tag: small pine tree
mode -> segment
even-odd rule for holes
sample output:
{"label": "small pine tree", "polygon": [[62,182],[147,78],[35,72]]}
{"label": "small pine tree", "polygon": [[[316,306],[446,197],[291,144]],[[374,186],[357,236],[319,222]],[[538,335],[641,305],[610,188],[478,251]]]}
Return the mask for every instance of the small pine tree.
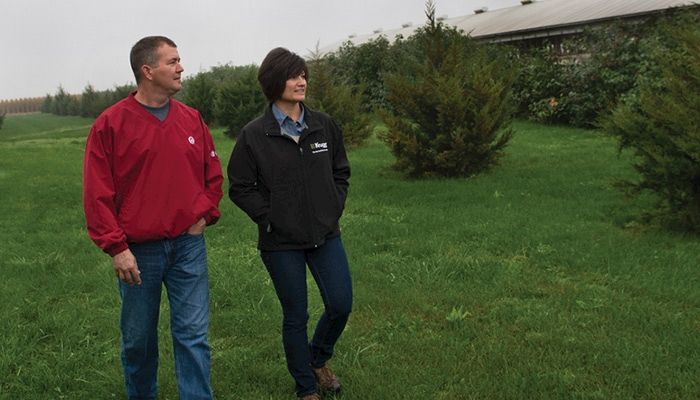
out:
{"label": "small pine tree", "polygon": [[84,89],[80,98],[80,115],[83,117],[97,117],[102,110],[100,107],[100,93],[94,90],[94,87],[89,83]]}
{"label": "small pine tree", "polygon": [[404,68],[386,76],[387,100],[392,110],[382,113],[388,129],[381,137],[390,147],[397,160],[394,167],[412,176],[471,176],[487,169],[495,164],[512,135],[510,120],[512,114],[511,89],[515,74],[511,65],[505,57],[478,45],[455,29],[446,27],[436,20],[434,3],[429,0],[427,12],[428,22],[403,44],[410,47],[402,52]]}
{"label": "small pine tree", "polygon": [[642,177],[638,182],[624,182],[624,186],[632,195],[647,191],[655,193],[659,200],[655,216],[680,224],[687,229],[700,232],[700,112],[700,29],[695,25],[670,29],[672,39],[657,49],[652,58],[660,75],[660,80],[644,79],[640,81],[637,92],[629,96],[603,123],[605,130],[618,138],[620,149],[632,149],[637,157],[635,168]]}
{"label": "small pine tree", "polygon": [[222,84],[214,103],[214,116],[217,122],[226,127],[226,134],[230,137],[236,137],[241,129],[250,121],[262,113],[265,107],[266,101],[264,96],[259,88],[257,80],[257,68],[253,65],[241,67],[234,67],[229,75]]}
{"label": "small pine tree", "polygon": [[371,134],[372,130],[369,116],[362,112],[362,91],[360,87],[356,92],[347,84],[339,83],[334,80],[335,75],[329,61],[322,57],[314,56],[309,63],[309,95],[306,102],[310,107],[327,113],[336,120],[342,129],[345,144],[349,147],[358,147],[364,144]]}
{"label": "small pine tree", "polygon": [[67,115],[79,115],[79,110],[80,108],[79,103],[75,96],[68,93],[64,90],[62,86],[59,86],[56,93],[53,97],[51,104],[50,112],[56,115],[66,116]]}
{"label": "small pine tree", "polygon": [[207,124],[213,122],[214,108],[214,100],[217,94],[216,87],[210,73],[200,72],[192,78],[186,79],[183,83],[182,98],[184,103],[198,110]]}

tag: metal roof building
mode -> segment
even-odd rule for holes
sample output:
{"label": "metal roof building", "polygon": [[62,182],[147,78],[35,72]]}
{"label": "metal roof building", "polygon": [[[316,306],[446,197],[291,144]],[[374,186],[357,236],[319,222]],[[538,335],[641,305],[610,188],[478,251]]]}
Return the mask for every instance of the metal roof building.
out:
{"label": "metal roof building", "polygon": [[[484,8],[476,10],[470,15],[444,19],[444,23],[453,26],[478,39],[493,42],[506,42],[564,36],[582,32],[586,27],[613,20],[635,18],[656,14],[673,7],[700,6],[699,0],[574,0],[522,0],[521,5],[489,11]],[[394,41],[398,36],[410,37],[418,26],[403,26],[402,28],[358,36],[353,36],[320,49],[322,54],[335,51],[348,40],[357,46],[382,36],[386,37],[389,41]]]}

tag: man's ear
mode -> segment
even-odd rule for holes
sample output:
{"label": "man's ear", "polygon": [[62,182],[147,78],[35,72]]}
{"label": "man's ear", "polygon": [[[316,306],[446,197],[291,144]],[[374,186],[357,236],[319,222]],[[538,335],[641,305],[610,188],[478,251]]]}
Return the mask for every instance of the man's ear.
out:
{"label": "man's ear", "polygon": [[141,70],[142,76],[143,78],[149,80],[149,81],[152,80],[153,76],[152,75],[152,67],[146,64],[145,64],[141,66]]}

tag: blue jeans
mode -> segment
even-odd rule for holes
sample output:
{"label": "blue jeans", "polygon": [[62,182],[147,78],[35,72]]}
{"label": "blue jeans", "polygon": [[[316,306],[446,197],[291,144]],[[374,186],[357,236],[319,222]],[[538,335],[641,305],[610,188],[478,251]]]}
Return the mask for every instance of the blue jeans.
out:
{"label": "blue jeans", "polygon": [[[297,395],[301,396],[316,392],[315,378],[311,367],[318,368],[323,366],[332,356],[335,343],[343,332],[352,307],[352,286],[347,257],[340,238],[329,239],[319,248],[287,251],[262,251],[261,257],[271,277],[283,310],[283,343],[288,369],[295,381]],[[307,264],[318,286],[325,308],[318,322],[310,345],[308,341],[307,329],[308,315],[306,272]]]}
{"label": "blue jeans", "polygon": [[161,298],[162,284],[166,285],[170,309],[171,331],[180,399],[212,399],[210,380],[210,347],[207,340],[209,306],[208,281],[208,271],[205,244],[203,235],[196,236],[185,234],[176,238],[138,244],[130,244],[130,250],[134,254],[141,274],[142,284],[130,286],[119,280],[120,295],[122,300],[121,327],[122,335],[121,356],[128,399],[155,399],[157,391],[158,339],[157,330]]}

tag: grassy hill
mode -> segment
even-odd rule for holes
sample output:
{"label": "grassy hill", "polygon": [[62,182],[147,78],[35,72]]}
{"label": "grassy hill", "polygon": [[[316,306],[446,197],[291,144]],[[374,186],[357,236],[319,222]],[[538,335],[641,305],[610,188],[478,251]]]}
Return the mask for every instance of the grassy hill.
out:
{"label": "grassy hill", "polygon": [[[618,157],[614,142],[596,132],[517,122],[515,136],[500,167],[473,179],[405,180],[390,169],[391,155],[378,140],[350,154],[353,172],[347,209],[341,223],[351,264],[355,293],[354,311],[332,364],[345,386],[342,399],[700,399],[700,240],[638,224],[634,218],[650,199],[629,203],[611,185],[616,179],[634,177],[628,156]],[[124,398],[119,354],[118,295],[110,260],[87,239],[81,205],[81,173],[84,142],[91,120],[40,115],[8,116],[0,136],[0,244],[0,270],[4,274],[0,294],[0,399],[83,399]],[[294,386],[286,371],[280,336],[280,309],[270,281],[255,248],[254,225],[224,197],[221,221],[206,232],[210,260],[212,379],[217,399],[292,399]],[[177,399],[166,306],[162,306],[160,387],[161,399]],[[233,143],[218,130],[213,133],[225,165]],[[311,321],[318,317],[322,305],[310,277]]]}
{"label": "grassy hill", "polygon": [[73,116],[58,116],[50,114],[38,113],[33,114],[7,115],[3,126],[0,132],[0,143],[11,141],[21,141],[43,139],[56,139],[70,137],[84,137],[92,124],[93,119]]}

